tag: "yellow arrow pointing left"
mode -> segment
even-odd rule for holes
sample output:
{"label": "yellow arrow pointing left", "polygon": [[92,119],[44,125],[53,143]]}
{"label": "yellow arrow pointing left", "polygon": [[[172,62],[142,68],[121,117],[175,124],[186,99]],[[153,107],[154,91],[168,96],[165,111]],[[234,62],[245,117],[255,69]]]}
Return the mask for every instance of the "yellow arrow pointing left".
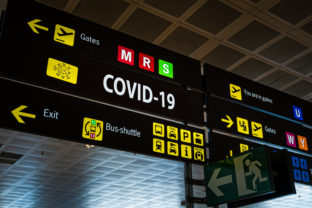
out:
{"label": "yellow arrow pointing left", "polygon": [[22,116],[34,119],[36,118],[36,115],[28,113],[22,112],[20,112],[28,107],[29,106],[22,105],[20,106],[12,111],[11,111],[13,115],[17,120],[20,123],[26,124],[25,123],[22,119],[21,116]]}
{"label": "yellow arrow pointing left", "polygon": [[35,19],[31,21],[30,21],[27,23],[30,27],[34,33],[39,34],[40,34],[38,30],[36,29],[40,29],[46,31],[50,30],[48,28],[37,24],[38,23],[42,21],[39,19]]}

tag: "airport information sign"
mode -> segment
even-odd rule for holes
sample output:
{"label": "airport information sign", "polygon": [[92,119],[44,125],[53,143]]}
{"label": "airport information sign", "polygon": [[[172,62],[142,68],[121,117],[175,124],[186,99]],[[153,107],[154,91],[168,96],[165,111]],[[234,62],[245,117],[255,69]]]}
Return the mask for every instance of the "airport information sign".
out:
{"label": "airport information sign", "polygon": [[44,5],[32,0],[15,1],[9,0],[7,9],[5,14],[2,38],[10,38],[14,33],[21,38],[32,40],[43,45],[50,45],[66,51],[66,53],[76,53],[89,58],[135,74],[143,74],[152,78],[174,83],[196,89],[201,91],[201,77],[200,62],[190,58],[124,34],[64,12]]}
{"label": "airport information sign", "polygon": [[234,74],[217,68],[206,64],[204,65],[205,79],[205,91],[211,95],[215,95],[235,101],[244,104],[248,105],[295,120],[311,125],[312,125],[312,114],[310,109],[312,108],[312,104],[309,102],[298,98],[269,87]]}
{"label": "airport information sign", "polygon": [[235,103],[213,97],[209,97],[207,102],[208,104],[208,124],[212,129],[216,129],[231,133],[236,134],[255,139],[257,141],[263,141],[307,153],[311,153],[312,143],[311,145],[312,130],[302,125],[285,120],[274,116],[245,107]]}
{"label": "airport information sign", "polygon": [[264,148],[260,147],[224,160],[213,163],[205,167],[204,171],[205,173],[207,205],[210,206],[225,203],[231,201],[263,194],[274,192],[274,187],[270,170],[270,166],[268,162],[268,157]]}
{"label": "airport information sign", "polygon": [[20,39],[16,36],[12,36],[9,40],[1,39],[1,49],[5,51],[5,58],[2,62],[0,74],[3,76],[44,87],[103,102],[153,114],[191,123],[199,124],[203,124],[203,112],[202,108],[203,98],[200,93],[193,91],[187,90],[181,86],[175,85],[157,80],[150,77],[116,68],[75,54],[71,54],[53,47],[41,44],[36,44],[32,41]]}
{"label": "airport information sign", "polygon": [[132,112],[120,109],[83,99],[19,83],[6,79],[0,78],[0,85],[2,101],[1,102],[0,112],[1,118],[0,123],[0,127],[15,130],[78,142],[128,151],[181,161],[192,162],[202,164],[206,163],[205,141],[204,130],[194,128]]}

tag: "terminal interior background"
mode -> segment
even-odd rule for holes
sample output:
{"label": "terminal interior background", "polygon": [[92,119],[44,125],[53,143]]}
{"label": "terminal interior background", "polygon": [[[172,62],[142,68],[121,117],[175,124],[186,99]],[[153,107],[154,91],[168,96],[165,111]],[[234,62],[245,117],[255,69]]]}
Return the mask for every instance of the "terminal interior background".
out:
{"label": "terminal interior background", "polygon": [[[45,4],[160,46],[234,73],[306,100],[312,103],[312,0],[160,0],[37,0]],[[0,129],[0,207],[7,208],[67,207],[86,208],[108,207],[113,208],[135,207],[175,208],[186,207],[180,204],[185,200],[184,173],[184,163],[99,147],[89,148],[83,144],[71,142],[60,139],[49,138],[19,132]],[[297,194],[251,205],[246,207],[312,207],[312,187],[295,183]],[[193,165],[193,179],[204,179],[201,166]],[[205,197],[205,188],[194,186],[194,196]],[[19,158],[13,156],[9,160],[2,152],[9,152],[23,155]],[[6,0],[0,0],[0,9],[5,8]],[[4,160],[17,161],[13,164],[2,163]],[[207,207],[196,203],[193,207]]]}

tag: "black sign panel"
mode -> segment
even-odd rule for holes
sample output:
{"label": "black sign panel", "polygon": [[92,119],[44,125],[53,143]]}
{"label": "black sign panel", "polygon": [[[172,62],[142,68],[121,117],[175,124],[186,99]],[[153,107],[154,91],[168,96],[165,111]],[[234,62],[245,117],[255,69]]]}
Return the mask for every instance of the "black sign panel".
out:
{"label": "black sign panel", "polygon": [[205,91],[210,94],[214,94],[226,98],[261,109],[286,117],[302,122],[312,125],[312,112],[311,114],[312,103],[303,100],[264,85],[255,82],[231,73],[206,64],[204,67],[205,75]]}
{"label": "black sign panel", "polygon": [[[226,158],[264,145],[248,141],[227,136],[215,133],[209,133],[209,148],[210,146],[209,157],[211,162],[215,162]],[[270,158],[275,161],[276,166],[282,162],[287,160],[290,173],[295,182],[301,183],[309,185],[312,185],[312,158],[297,154],[288,152],[286,158],[276,158],[276,155]],[[273,154],[279,151],[278,149],[270,148],[268,147]]]}
{"label": "black sign panel", "polygon": [[200,163],[205,163],[205,146],[204,131],[199,129],[177,124],[112,107],[61,94],[10,81],[0,78],[0,86],[2,98],[0,112],[1,118],[0,123],[0,127],[68,140],[118,149],[182,161],[186,161]]}
{"label": "black sign panel", "polygon": [[10,40],[2,40],[1,49],[5,51],[5,58],[2,62],[0,75],[49,88],[93,99],[104,102],[138,110],[187,122],[198,124],[203,124],[203,111],[202,113],[203,98],[201,94],[197,92],[187,90],[180,86],[171,84],[138,74],[132,73],[125,70],[115,68],[109,65],[105,65],[75,54],[70,54],[63,50],[58,50],[54,47],[50,47],[37,44],[24,40],[19,39],[13,35]]}
{"label": "black sign panel", "polygon": [[210,162],[216,162],[220,160],[222,160],[253,149],[261,146],[260,144],[240,139],[238,139],[224,135],[211,132],[209,134],[209,158]]}
{"label": "black sign panel", "polygon": [[112,66],[126,70],[131,71],[131,73],[140,73],[154,78],[176,83],[200,90],[201,90],[201,81],[200,62],[198,61],[162,48],[105,27],[38,3],[31,0],[25,0],[21,1],[9,0],[5,17],[3,37],[9,37],[15,34],[21,37],[37,41],[41,44],[48,44],[65,50],[69,52],[79,53],[80,54]]}
{"label": "black sign panel", "polygon": [[307,153],[311,153],[312,143],[311,145],[312,130],[301,125],[264,113],[230,102],[209,96],[208,101],[208,121],[209,127],[232,133],[241,135],[255,139],[259,141],[263,141],[293,149]]}

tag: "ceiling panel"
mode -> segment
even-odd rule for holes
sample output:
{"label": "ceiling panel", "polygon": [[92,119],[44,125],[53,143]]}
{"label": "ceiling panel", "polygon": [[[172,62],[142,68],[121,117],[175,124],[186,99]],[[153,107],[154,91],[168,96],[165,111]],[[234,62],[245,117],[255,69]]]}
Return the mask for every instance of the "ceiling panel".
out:
{"label": "ceiling panel", "polygon": [[289,74],[285,72],[278,70],[274,72],[267,76],[266,76],[259,80],[260,83],[267,85],[274,88],[278,89],[295,80],[296,80],[296,77]]}
{"label": "ceiling panel", "polygon": [[249,0],[252,2],[256,4],[257,3],[261,1],[262,0]]}
{"label": "ceiling panel", "polygon": [[294,70],[299,72],[303,74],[307,74],[311,72],[312,66],[312,53],[310,53],[302,57],[297,59],[288,65],[287,66]]}
{"label": "ceiling panel", "polygon": [[210,0],[205,4],[187,20],[188,22],[205,30],[206,30],[211,33],[215,34],[217,33],[241,15],[241,13],[222,3],[216,0]]}
{"label": "ceiling panel", "polygon": [[58,9],[64,9],[68,1],[69,0],[35,0],[37,1],[48,5],[54,7]]}
{"label": "ceiling panel", "polygon": [[[3,136],[0,129],[0,142],[2,145],[0,151],[11,151],[14,153],[19,152],[19,149],[13,149],[9,147],[27,145],[27,151],[23,153],[23,157],[17,161],[14,165],[6,165],[0,164],[0,206],[5,208],[12,207],[95,207],[103,207],[102,205],[108,203],[110,207],[172,207],[180,207],[181,201],[184,200],[184,178],[183,163],[141,155],[119,151],[98,147],[88,149],[82,144],[56,139],[34,136],[27,134],[13,132],[6,138],[5,129]],[[45,154],[46,150],[50,147],[53,154]],[[132,206],[126,206],[124,202],[128,200],[127,204]],[[160,200],[163,196],[167,200]],[[29,162],[35,165],[28,166]],[[67,157],[71,157],[70,161]]]}
{"label": "ceiling panel", "polygon": [[186,29],[181,27],[178,27],[175,31],[170,34],[160,45],[161,46],[185,55],[188,55],[201,45],[208,40],[208,39],[204,37]]}
{"label": "ceiling panel", "polygon": [[7,1],[8,0],[1,0],[0,3],[0,11],[6,7]]}
{"label": "ceiling panel", "polygon": [[310,22],[306,24],[301,27],[301,29],[310,34],[312,34],[312,22]]}
{"label": "ceiling panel", "polygon": [[244,54],[223,45],[219,45],[212,51],[202,58],[201,61],[212,65],[220,68],[225,69],[232,65],[245,56]]}
{"label": "ceiling panel", "polygon": [[144,3],[148,4],[169,14],[177,17],[181,16],[185,10],[186,10],[196,1],[194,0],[189,0],[185,1],[177,0],[169,0],[171,1],[165,0],[145,0]]}
{"label": "ceiling panel", "polygon": [[293,24],[297,24],[298,23],[305,18],[311,15],[312,13],[312,4],[310,0],[302,0],[298,1],[290,0],[281,0],[281,1],[269,10],[271,12],[283,19]]}
{"label": "ceiling panel", "polygon": [[156,16],[141,9],[137,9],[124,24],[120,29],[120,31],[136,37],[144,40],[147,41],[151,42],[156,39],[157,36],[167,28],[170,24],[168,21],[160,17]]}
{"label": "ceiling panel", "polygon": [[109,0],[80,0],[73,13],[74,14],[81,17],[100,24],[110,27],[124,11],[128,6],[129,4],[121,0],[117,0],[113,1]]}
{"label": "ceiling panel", "polygon": [[266,72],[272,68],[272,66],[266,64],[258,60],[251,58],[245,62],[235,68],[230,72],[232,72],[239,75],[252,80],[256,78],[262,74]]}
{"label": "ceiling panel", "polygon": [[301,81],[297,83],[284,90],[286,92],[293,95],[302,97],[312,92],[312,83],[310,83],[305,81]]}
{"label": "ceiling panel", "polygon": [[268,48],[260,52],[261,55],[274,61],[280,63],[284,62],[298,54],[307,49],[308,48],[299,43],[294,40],[287,37],[284,37],[284,38],[280,40]]}
{"label": "ceiling panel", "polygon": [[312,194],[312,187],[303,184],[295,183],[295,186],[297,194],[292,194],[287,196],[281,197],[263,202],[249,205],[248,206],[244,206],[241,208],[278,208],[282,207],[301,208],[307,208],[311,206],[311,201],[310,201]]}
{"label": "ceiling panel", "polygon": [[253,51],[267,42],[278,35],[279,33],[268,27],[262,24],[257,21],[253,21],[237,33],[232,36],[229,40],[230,41],[249,50]]}

